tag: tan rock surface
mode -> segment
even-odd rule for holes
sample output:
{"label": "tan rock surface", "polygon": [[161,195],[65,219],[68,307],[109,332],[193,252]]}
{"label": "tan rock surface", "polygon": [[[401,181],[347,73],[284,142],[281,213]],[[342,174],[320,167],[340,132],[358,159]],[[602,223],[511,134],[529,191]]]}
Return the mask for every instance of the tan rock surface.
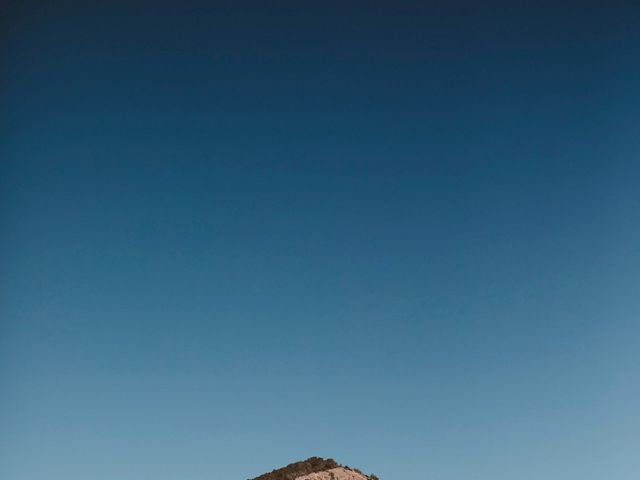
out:
{"label": "tan rock surface", "polygon": [[346,469],[342,467],[332,469],[320,472],[308,474],[303,476],[297,477],[296,480],[368,480],[366,476],[357,472]]}

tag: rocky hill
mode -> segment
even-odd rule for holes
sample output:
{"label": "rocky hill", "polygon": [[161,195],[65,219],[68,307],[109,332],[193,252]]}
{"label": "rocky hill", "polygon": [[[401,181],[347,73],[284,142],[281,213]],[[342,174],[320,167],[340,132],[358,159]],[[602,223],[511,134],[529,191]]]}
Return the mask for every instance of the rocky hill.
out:
{"label": "rocky hill", "polygon": [[356,480],[379,480],[374,474],[366,475],[359,470],[338,464],[334,459],[324,459],[320,457],[312,457],[306,460],[292,463],[284,467],[259,476],[250,480]]}
{"label": "rocky hill", "polygon": [[348,469],[344,467],[336,467],[338,468],[330,469],[325,471],[312,473],[298,477],[296,480],[366,480],[372,477],[363,474],[354,470]]}

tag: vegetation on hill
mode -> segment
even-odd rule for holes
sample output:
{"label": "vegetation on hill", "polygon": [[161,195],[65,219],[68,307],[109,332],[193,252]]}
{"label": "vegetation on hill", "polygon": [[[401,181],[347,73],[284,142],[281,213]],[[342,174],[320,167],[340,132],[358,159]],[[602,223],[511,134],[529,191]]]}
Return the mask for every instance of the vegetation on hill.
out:
{"label": "vegetation on hill", "polygon": [[301,476],[313,473],[320,472],[340,467],[357,472],[365,476],[370,480],[380,480],[373,474],[367,476],[357,469],[350,468],[339,464],[334,459],[324,459],[320,457],[311,457],[303,461],[292,463],[282,468],[276,469],[268,473],[259,476],[250,480],[293,480]]}

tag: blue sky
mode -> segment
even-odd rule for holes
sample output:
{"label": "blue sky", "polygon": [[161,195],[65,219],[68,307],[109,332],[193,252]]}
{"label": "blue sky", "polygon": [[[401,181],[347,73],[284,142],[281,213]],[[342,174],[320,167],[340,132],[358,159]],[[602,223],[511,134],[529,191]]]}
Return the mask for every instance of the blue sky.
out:
{"label": "blue sky", "polygon": [[0,179],[0,476],[10,479],[245,479],[310,455],[329,456],[387,479],[635,479],[640,468],[640,377],[640,296],[639,151],[640,11],[627,5],[520,4],[339,2],[266,4],[258,2],[97,4],[20,2],[5,8],[2,41]]}

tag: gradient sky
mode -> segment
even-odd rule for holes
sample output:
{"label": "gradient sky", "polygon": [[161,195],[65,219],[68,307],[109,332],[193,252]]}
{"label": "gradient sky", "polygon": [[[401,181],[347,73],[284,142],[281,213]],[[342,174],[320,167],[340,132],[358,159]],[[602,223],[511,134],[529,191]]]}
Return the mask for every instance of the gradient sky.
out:
{"label": "gradient sky", "polygon": [[311,2],[107,3],[62,1],[3,4],[0,71],[0,477],[10,480],[242,480],[310,455],[330,456],[388,480],[632,480],[639,478],[640,462],[640,8],[606,2],[486,4],[482,2]]}

